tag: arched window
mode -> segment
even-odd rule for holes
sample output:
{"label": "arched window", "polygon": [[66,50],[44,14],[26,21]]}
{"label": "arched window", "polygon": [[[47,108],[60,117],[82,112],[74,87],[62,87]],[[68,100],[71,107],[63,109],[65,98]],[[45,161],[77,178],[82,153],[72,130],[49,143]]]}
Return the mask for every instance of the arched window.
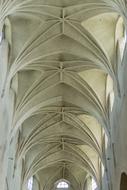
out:
{"label": "arched window", "polygon": [[57,189],[68,189],[70,185],[70,184],[67,180],[63,179],[61,179],[55,183],[56,190]]}
{"label": "arched window", "polygon": [[0,33],[0,45],[2,41],[2,40],[4,37],[4,32],[3,29]]}
{"label": "arched window", "polygon": [[97,186],[96,182],[92,177],[92,190],[97,190]]}
{"label": "arched window", "polygon": [[27,189],[30,190],[34,189],[33,188],[33,177],[29,178],[27,185]]}
{"label": "arched window", "polygon": [[2,31],[0,34],[0,44],[2,41]]}
{"label": "arched window", "polygon": [[114,101],[114,97],[115,99],[113,85],[113,81],[110,75],[108,75],[107,78],[106,91],[106,99],[109,100],[110,109],[112,112]]}
{"label": "arched window", "polygon": [[127,175],[124,173],[122,173],[121,177],[120,186],[120,190],[126,190],[127,188]]}
{"label": "arched window", "polygon": [[117,41],[118,42],[120,57],[122,63],[122,61],[124,53],[125,45],[127,41],[126,30],[124,24],[123,18],[121,17],[119,17],[116,25],[116,33],[115,37],[116,43],[117,45]]}
{"label": "arched window", "polygon": [[57,188],[68,188],[69,187],[68,183],[64,182],[66,181],[62,181],[57,184]]}

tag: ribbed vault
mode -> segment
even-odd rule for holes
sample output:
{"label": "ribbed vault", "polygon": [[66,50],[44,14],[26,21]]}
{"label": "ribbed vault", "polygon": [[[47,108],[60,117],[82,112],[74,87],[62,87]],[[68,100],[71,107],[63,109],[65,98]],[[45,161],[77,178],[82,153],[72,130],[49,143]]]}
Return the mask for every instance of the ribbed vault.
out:
{"label": "ribbed vault", "polygon": [[[31,176],[35,176],[38,180],[41,189],[50,190],[54,187],[55,182],[61,179],[65,179],[69,181],[74,190],[83,189],[87,176],[93,176],[97,182],[98,186],[101,187],[101,180],[102,166],[105,167],[104,150],[104,138],[107,137],[110,145],[110,124],[109,120],[110,104],[110,92],[114,91],[120,95],[119,83],[117,73],[119,64],[121,64],[122,56],[121,48],[124,44],[125,31],[124,26],[124,18],[126,18],[125,3],[123,0],[73,0],[69,1],[65,0],[28,0],[1,0],[0,13],[0,27],[4,34],[1,44],[1,52],[8,55],[8,59],[3,61],[5,66],[1,73],[2,77],[1,82],[1,97],[4,98],[10,93],[12,104],[8,116],[8,120],[10,127],[10,143],[18,136],[18,144],[16,150],[16,155],[15,164],[21,159],[23,163],[23,181],[24,185]],[[107,80],[108,76],[114,85],[108,85]]]}

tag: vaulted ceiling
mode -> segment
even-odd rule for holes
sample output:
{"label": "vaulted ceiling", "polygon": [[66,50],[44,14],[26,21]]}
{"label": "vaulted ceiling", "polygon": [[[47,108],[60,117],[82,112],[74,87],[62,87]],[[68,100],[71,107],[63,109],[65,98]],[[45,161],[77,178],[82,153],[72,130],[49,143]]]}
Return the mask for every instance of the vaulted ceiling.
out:
{"label": "vaulted ceiling", "polygon": [[[42,189],[48,190],[52,189],[56,181],[63,178],[67,180],[71,183],[73,189],[82,189],[88,175],[92,175],[99,185],[101,178],[101,168],[104,163],[103,155],[104,135],[110,140],[110,130],[109,115],[110,109],[109,102],[110,92],[113,92],[113,87],[120,94],[117,72],[118,66],[122,59],[122,48],[124,45],[124,29],[123,20],[120,16],[126,17],[125,6],[125,2],[121,0],[70,0],[35,0],[1,0],[0,15],[0,29],[4,28],[5,35],[4,48],[8,47],[9,57],[3,72],[3,90],[12,89],[14,94],[14,102],[13,114],[10,112],[11,128],[11,136],[12,140],[19,133],[19,141],[17,155],[17,159],[24,159],[25,164],[24,169],[24,181],[30,178],[30,176],[36,176]],[[107,82],[107,78],[110,78],[110,83]]]}

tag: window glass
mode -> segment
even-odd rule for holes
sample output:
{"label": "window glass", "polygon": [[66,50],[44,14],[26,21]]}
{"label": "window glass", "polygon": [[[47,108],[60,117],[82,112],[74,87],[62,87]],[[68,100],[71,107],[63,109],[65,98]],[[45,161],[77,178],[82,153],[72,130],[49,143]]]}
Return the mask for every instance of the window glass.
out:
{"label": "window glass", "polygon": [[113,90],[110,94],[110,107],[112,112],[114,101],[115,95],[114,97],[114,93]]}
{"label": "window glass", "polygon": [[126,31],[124,31],[125,35],[124,33],[124,37],[122,37],[119,41],[120,50],[121,62],[124,54],[124,51],[127,39],[126,35]]}
{"label": "window glass", "polygon": [[123,58],[124,52],[126,41],[127,40],[126,37],[126,31],[123,18],[121,17],[119,17],[116,24],[116,32],[115,37],[116,45],[118,41],[119,49],[119,50],[121,62],[122,64],[122,60]]}
{"label": "window glass", "polygon": [[28,181],[28,182],[27,186],[28,190],[32,190],[33,186],[33,177],[31,177]]}
{"label": "window glass", "polygon": [[69,187],[68,183],[64,182],[66,181],[62,181],[57,184],[57,188],[68,188]]}
{"label": "window glass", "polygon": [[2,41],[2,31],[0,34],[0,44]]}
{"label": "window glass", "polygon": [[97,190],[97,185],[94,179],[92,177],[92,190]]}

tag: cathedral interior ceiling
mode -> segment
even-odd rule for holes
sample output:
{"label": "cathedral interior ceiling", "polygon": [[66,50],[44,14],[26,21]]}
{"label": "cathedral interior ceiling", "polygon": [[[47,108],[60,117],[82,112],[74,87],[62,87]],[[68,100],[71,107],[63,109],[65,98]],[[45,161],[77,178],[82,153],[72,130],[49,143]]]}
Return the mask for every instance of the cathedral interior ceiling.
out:
{"label": "cathedral interior ceiling", "polygon": [[[123,19],[126,15],[124,8],[124,1],[120,0],[115,1],[107,0],[35,0],[6,0],[1,0],[0,17],[1,32],[4,26],[5,38],[4,42],[2,40],[4,56],[8,55],[8,60],[2,60],[6,63],[3,69],[2,78],[3,86],[1,92],[4,88],[3,97],[10,89],[14,96],[14,100],[15,104],[9,112],[9,118],[11,122],[11,128],[10,133],[12,142],[18,134],[19,140],[17,151],[17,159],[23,159],[25,164],[24,181],[34,175],[40,180],[41,186],[47,189],[51,189],[56,181],[62,178],[69,180],[74,189],[79,189],[79,187],[84,185],[84,180],[88,175],[92,175],[99,184],[100,178],[100,165],[104,162],[103,157],[103,140],[105,135],[110,139],[109,108],[109,92],[107,88],[115,89],[120,94],[117,72],[117,63],[114,59],[115,55],[120,57],[119,48],[121,39],[124,38],[124,28]],[[113,86],[107,86],[107,80],[108,76],[113,82]]]}

